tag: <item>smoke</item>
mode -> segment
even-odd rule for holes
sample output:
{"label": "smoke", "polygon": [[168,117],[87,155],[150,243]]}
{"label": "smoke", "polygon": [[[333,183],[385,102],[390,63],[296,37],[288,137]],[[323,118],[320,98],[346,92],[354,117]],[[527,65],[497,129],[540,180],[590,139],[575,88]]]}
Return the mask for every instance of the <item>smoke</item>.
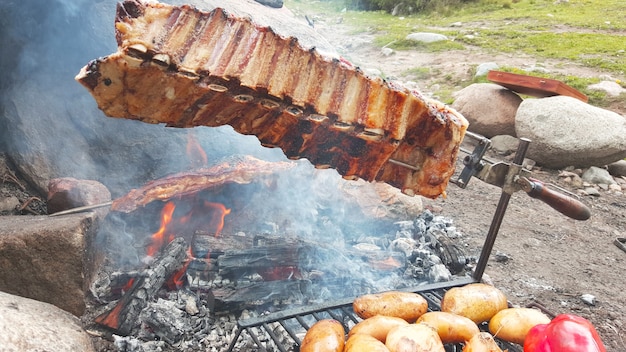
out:
{"label": "smoke", "polygon": [[[58,177],[71,177],[96,180],[106,184],[114,197],[118,197],[152,179],[180,171],[186,167],[184,157],[188,130],[173,129],[162,126],[106,117],[97,107],[93,98],[74,78],[81,68],[93,59],[115,52],[117,46],[114,33],[115,0],[90,1],[86,0],[28,0],[0,2],[0,113],[0,124],[7,127],[0,130],[0,149],[6,152],[21,173],[45,196],[48,180]],[[271,160],[284,159],[279,151],[262,148],[256,138],[238,135],[229,127],[219,128],[200,128],[195,132],[201,145],[208,151],[210,164],[218,163],[224,157],[235,154],[247,154]]]}
{"label": "smoke", "polygon": [[[75,74],[91,60],[116,51],[114,31],[115,0],[16,0],[0,2],[0,126],[1,146],[25,176],[45,194],[48,180],[58,177],[70,177],[97,180],[106,185],[114,197],[119,197],[151,180],[185,170],[190,165],[185,150],[189,130],[175,129],[133,121],[114,119],[104,116],[87,90],[74,81]],[[323,247],[337,250],[349,247],[361,238],[386,236],[393,238],[396,230],[389,219],[367,219],[351,197],[341,190],[346,182],[333,170],[316,170],[306,161],[299,161],[295,168],[278,176],[271,188],[238,196],[249,200],[233,217],[244,215],[252,220],[241,231],[265,233],[274,236],[292,235],[324,246],[307,258],[311,265],[327,265],[331,272],[344,270],[357,281],[374,282],[380,278],[371,277],[365,267],[357,266],[346,268],[346,259]],[[287,161],[281,150],[264,148],[255,137],[239,135],[228,126],[217,128],[197,128],[192,131],[207,154],[209,166],[236,155],[251,155],[264,160]],[[126,263],[139,264],[142,260],[135,247],[142,248],[141,238],[152,233],[159,223],[157,206],[153,215],[142,219],[144,229],[130,228],[117,213],[109,218],[114,223],[102,229],[110,232],[98,238],[102,246],[110,245],[120,252],[115,254],[128,259]],[[369,184],[361,188],[362,193],[374,192]],[[225,195],[224,203],[232,202],[233,195]]]}

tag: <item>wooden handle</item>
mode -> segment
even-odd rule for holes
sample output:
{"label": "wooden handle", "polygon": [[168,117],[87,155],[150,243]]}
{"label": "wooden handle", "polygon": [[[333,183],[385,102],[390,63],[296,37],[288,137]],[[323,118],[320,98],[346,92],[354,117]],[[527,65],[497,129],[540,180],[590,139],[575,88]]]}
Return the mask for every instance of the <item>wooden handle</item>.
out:
{"label": "wooden handle", "polygon": [[533,179],[530,183],[531,188],[527,193],[533,198],[539,199],[561,213],[573,219],[580,220],[585,220],[589,219],[591,215],[591,211],[586,205],[579,201],[563,194],[549,189],[541,182]]}

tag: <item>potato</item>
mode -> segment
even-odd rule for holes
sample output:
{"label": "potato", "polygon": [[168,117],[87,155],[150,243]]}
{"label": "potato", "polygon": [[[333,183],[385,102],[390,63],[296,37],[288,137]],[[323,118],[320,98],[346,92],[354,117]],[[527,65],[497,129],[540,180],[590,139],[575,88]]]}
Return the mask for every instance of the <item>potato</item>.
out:
{"label": "potato", "polygon": [[366,334],[371,336],[384,343],[388,332],[393,328],[399,325],[408,325],[409,323],[402,318],[377,315],[364,320],[356,324],[348,333],[348,338],[356,334]]}
{"label": "potato", "polygon": [[445,293],[441,303],[441,311],[452,313],[466,317],[479,324],[488,320],[501,310],[508,308],[507,298],[502,291],[490,285],[479,283],[475,283],[459,287],[452,288]]}
{"label": "potato", "polygon": [[529,308],[507,308],[494,315],[489,322],[489,331],[495,336],[503,340],[523,345],[526,336],[529,330],[536,325],[549,323],[551,320],[547,315],[537,309]]}
{"label": "potato", "polygon": [[475,335],[480,332],[478,325],[468,318],[458,315],[446,312],[432,311],[434,312],[428,312],[421,316],[417,321],[417,323],[424,323],[434,328],[444,344],[451,343],[460,343],[468,341]]}
{"label": "potato", "polygon": [[442,342],[434,328],[422,323],[415,323],[402,326],[398,326],[389,331],[386,341],[386,345],[390,352],[445,352],[445,350]]}
{"label": "potato", "polygon": [[494,339],[492,335],[487,332],[481,332],[473,336],[463,347],[462,352],[503,352],[497,344]]}
{"label": "potato", "polygon": [[355,299],[353,303],[353,309],[356,314],[363,319],[367,319],[377,315],[381,315],[401,318],[410,323],[414,322],[423,314],[428,310],[428,302],[420,295],[416,293],[397,291],[388,291],[383,293],[373,294],[369,294],[361,296]]}
{"label": "potato", "polygon": [[389,349],[385,345],[385,344],[372,336],[367,334],[354,334],[348,338],[344,348],[344,352],[389,352]]}
{"label": "potato", "polygon": [[325,319],[317,322],[309,328],[301,344],[300,349],[301,352],[339,352],[343,351],[345,344],[345,332],[341,323],[332,319]]}

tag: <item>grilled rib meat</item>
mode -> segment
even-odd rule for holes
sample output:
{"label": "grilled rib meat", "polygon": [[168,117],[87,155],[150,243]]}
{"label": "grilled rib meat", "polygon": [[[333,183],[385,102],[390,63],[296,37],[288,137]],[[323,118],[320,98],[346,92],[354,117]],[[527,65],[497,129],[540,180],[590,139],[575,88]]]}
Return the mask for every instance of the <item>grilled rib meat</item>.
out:
{"label": "grilled rib meat", "polygon": [[114,200],[110,210],[129,213],[154,201],[165,201],[204,191],[221,187],[227,184],[247,184],[261,180],[263,177],[270,176],[293,167],[293,163],[283,162],[268,162],[247,156],[239,160],[230,160],[210,167],[175,174],[149,182],[137,189],[133,189],[125,195]]}
{"label": "grilled rib meat", "polygon": [[343,60],[326,58],[316,50],[303,48],[296,38],[284,38],[270,28],[257,25],[249,19],[234,17],[219,7],[207,13],[187,5],[177,7],[159,3],[144,3],[138,0],[128,0],[118,5],[116,24],[117,53],[90,62],[76,77],[94,96],[99,106],[108,116],[126,118],[178,127],[231,125],[238,133],[256,135],[264,146],[280,147],[289,158],[306,158],[319,168],[332,167],[345,177],[387,182],[406,193],[435,198],[444,192],[453,173],[456,157],[467,126],[465,118],[453,110],[416,92],[378,78],[369,77],[358,68]]}

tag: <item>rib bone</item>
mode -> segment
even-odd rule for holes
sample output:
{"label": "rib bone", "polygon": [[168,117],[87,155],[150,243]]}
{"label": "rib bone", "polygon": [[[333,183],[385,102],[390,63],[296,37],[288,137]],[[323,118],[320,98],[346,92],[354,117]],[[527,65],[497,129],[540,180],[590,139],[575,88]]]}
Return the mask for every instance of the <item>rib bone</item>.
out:
{"label": "rib bone", "polygon": [[[345,177],[387,182],[406,193],[435,198],[444,192],[452,175],[459,146],[467,127],[466,119],[455,111],[416,92],[378,78],[366,76],[360,69],[343,60],[326,58],[316,50],[303,48],[296,38],[284,38],[270,28],[257,25],[250,19],[234,17],[219,7],[207,13],[187,5],[177,7],[159,3],[144,3],[138,0],[128,0],[118,5],[116,24],[118,51],[106,57],[95,60],[82,69],[77,78],[94,96],[100,108],[109,116],[164,123],[169,126],[182,127],[231,125],[239,133],[256,135],[264,146],[279,146],[289,158],[307,158],[315,165],[332,167]],[[168,63],[167,68],[150,63]]]}

